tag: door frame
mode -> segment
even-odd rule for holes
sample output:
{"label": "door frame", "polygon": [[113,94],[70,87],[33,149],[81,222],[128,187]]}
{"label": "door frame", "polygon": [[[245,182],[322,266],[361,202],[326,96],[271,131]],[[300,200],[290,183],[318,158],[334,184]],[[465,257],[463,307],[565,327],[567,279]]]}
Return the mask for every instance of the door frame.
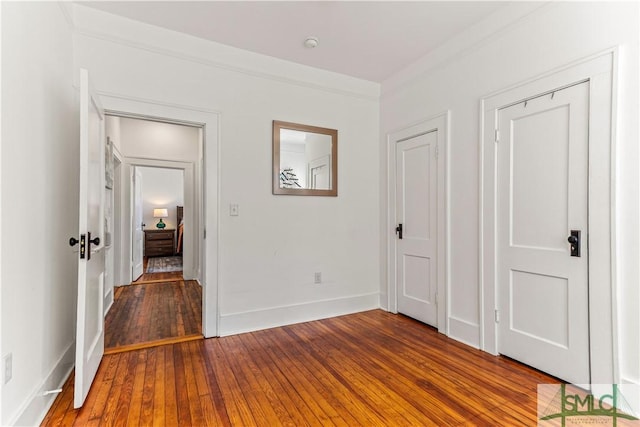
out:
{"label": "door frame", "polygon": [[202,320],[204,338],[219,336],[218,277],[219,251],[218,253],[219,227],[219,149],[220,129],[219,125],[220,113],[216,111],[197,107],[170,104],[154,100],[136,98],[104,92],[99,92],[106,114],[116,116],[195,126],[202,128],[201,164],[194,164],[194,173],[197,178],[194,190],[194,201],[200,220],[200,227],[195,234],[198,237],[200,264],[199,279],[203,291]]}
{"label": "door frame", "polygon": [[436,300],[438,311],[437,317],[438,321],[437,327],[438,331],[447,335],[449,331],[448,313],[449,267],[449,256],[448,252],[449,232],[448,225],[449,199],[447,193],[449,187],[448,162],[449,131],[450,113],[447,111],[412,125],[387,133],[388,185],[387,203],[388,209],[388,223],[387,230],[391,240],[388,245],[387,250],[388,278],[387,301],[388,310],[393,313],[398,313],[397,306],[397,240],[395,236],[395,228],[397,223],[396,200],[396,146],[397,142],[434,131],[438,131],[437,152],[437,205],[437,296]]}
{"label": "door frame", "polygon": [[[128,236],[127,243],[130,248],[133,248],[134,237],[133,222],[134,207],[133,176],[137,167],[179,170],[183,171],[183,194],[184,206],[187,207],[185,217],[185,222],[189,224],[200,224],[203,220],[196,215],[197,207],[197,200],[196,188],[198,187],[197,180],[195,173],[195,163],[191,162],[175,161],[125,157],[125,164],[128,169],[128,187],[124,193],[129,195],[129,216],[127,234]],[[199,255],[199,248],[196,248],[196,238],[198,234],[196,230],[186,231],[184,236],[186,240],[193,242],[190,249],[186,253],[192,252],[192,254],[184,258],[183,263],[183,275],[185,280],[197,280],[200,276],[200,262],[202,258]],[[133,256],[132,249],[130,249],[129,255],[129,271],[131,272],[133,268]],[[150,224],[146,229],[154,229]],[[130,272],[131,280],[133,280],[133,276]]]}
{"label": "door frame", "polygon": [[480,103],[480,203],[479,212],[480,218],[479,243],[480,341],[481,349],[493,354],[498,354],[498,334],[495,312],[497,308],[497,284],[496,268],[498,261],[496,240],[497,226],[497,187],[496,183],[497,163],[496,136],[497,120],[500,109],[543,94],[550,94],[555,90],[584,81],[589,82],[589,176],[588,181],[589,274],[589,323],[591,384],[609,384],[618,381],[615,291],[615,186],[615,131],[617,48],[608,50],[484,97]]}

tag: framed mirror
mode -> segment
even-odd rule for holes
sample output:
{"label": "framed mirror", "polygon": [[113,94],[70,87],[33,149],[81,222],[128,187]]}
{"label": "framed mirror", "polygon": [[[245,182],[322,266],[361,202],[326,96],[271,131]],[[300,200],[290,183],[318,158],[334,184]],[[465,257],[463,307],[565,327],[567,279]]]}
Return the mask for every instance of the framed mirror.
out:
{"label": "framed mirror", "polygon": [[338,130],[273,120],[273,195],[333,196],[337,196],[338,181],[337,176],[337,155]]}

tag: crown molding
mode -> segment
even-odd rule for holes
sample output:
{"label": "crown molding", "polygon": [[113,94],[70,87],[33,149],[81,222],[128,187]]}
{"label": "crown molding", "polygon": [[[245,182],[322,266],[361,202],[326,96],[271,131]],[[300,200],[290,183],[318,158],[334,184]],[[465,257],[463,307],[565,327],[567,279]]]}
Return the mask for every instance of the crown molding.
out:
{"label": "crown molding", "polygon": [[[380,84],[276,58],[239,49],[125,18],[92,9],[76,4],[72,4],[76,12],[82,13],[71,14],[75,35],[90,38],[170,57],[176,59],[248,76],[335,94],[375,102],[380,100]],[[168,47],[159,40],[171,40],[172,44],[183,44],[189,49],[179,50],[176,46]],[[239,62],[251,62],[252,57],[265,68],[253,67]],[[134,39],[131,33],[134,27],[139,28],[143,37]],[[221,56],[231,58],[230,62],[211,58],[218,52],[222,52]],[[292,75],[307,75],[303,77],[289,77],[278,70],[283,70]],[[189,53],[186,51],[207,50],[209,54]],[[101,20],[97,25],[92,25],[92,20]],[[318,77],[327,83],[317,83]],[[117,32],[119,26],[126,30]],[[158,36],[156,44],[154,36]],[[356,89],[348,89],[351,85]]]}
{"label": "crown molding", "polygon": [[442,68],[471,54],[492,43],[497,39],[507,34],[525,22],[533,19],[541,13],[555,6],[550,0],[542,2],[517,2],[507,5],[443,44],[397,73],[382,82],[381,91],[381,98],[385,98],[409,88],[420,81],[427,75],[438,69]]}
{"label": "crown molding", "polygon": [[70,30],[73,31],[76,29],[73,17],[72,7],[72,3],[62,1],[58,1],[57,3],[60,8],[63,15],[67,23]]}

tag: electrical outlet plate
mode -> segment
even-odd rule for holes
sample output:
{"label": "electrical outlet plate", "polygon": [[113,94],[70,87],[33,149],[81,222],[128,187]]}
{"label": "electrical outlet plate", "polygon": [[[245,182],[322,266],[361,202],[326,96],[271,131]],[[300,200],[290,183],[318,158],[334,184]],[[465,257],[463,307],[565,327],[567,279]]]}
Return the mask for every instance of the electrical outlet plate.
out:
{"label": "electrical outlet plate", "polygon": [[238,216],[239,214],[239,205],[237,204],[230,204],[230,216]]}
{"label": "electrical outlet plate", "polygon": [[3,375],[3,383],[6,384],[12,379],[12,353],[10,353],[3,357],[3,364],[4,368]]}
{"label": "electrical outlet plate", "polygon": [[318,272],[314,273],[314,284],[318,284],[322,282],[321,272]]}

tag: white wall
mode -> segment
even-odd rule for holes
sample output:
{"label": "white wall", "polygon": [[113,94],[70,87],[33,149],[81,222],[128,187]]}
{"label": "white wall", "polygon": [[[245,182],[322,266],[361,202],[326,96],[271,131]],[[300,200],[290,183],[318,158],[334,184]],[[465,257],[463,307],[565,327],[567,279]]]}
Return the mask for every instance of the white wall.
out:
{"label": "white wall", "polygon": [[[104,93],[221,112],[220,154],[219,291],[222,334],[266,327],[378,306],[379,272],[374,268],[379,262],[379,192],[375,184],[379,173],[378,142],[378,85],[237,50],[118,18],[77,6],[77,24],[82,30],[77,39],[77,53],[81,65],[96,73],[95,84]],[[271,131],[273,119],[338,129],[340,192],[338,198],[275,196],[271,194]],[[228,216],[230,203],[240,204],[240,216]],[[313,285],[313,272],[322,272],[325,284]],[[223,57],[234,65],[219,66]],[[207,165],[207,173],[215,172],[215,165]]]}
{"label": "white wall", "polygon": [[[639,231],[638,180],[638,60],[638,3],[595,2],[591,3],[559,2],[546,5],[530,13],[537,5],[516,3],[500,11],[486,22],[480,23],[382,84],[381,126],[383,135],[447,110],[451,110],[451,136],[448,161],[450,180],[450,268],[449,313],[452,336],[474,345],[479,346],[479,258],[478,245],[480,101],[484,96],[614,46],[620,46],[616,164],[617,258],[615,265],[617,273],[621,381],[640,383],[638,306],[639,302],[638,241]],[[386,141],[379,151],[386,156]],[[382,185],[382,197],[386,196],[386,186]],[[503,26],[503,31],[495,33],[493,29]],[[515,23],[511,22],[519,16],[523,17]],[[386,205],[381,211],[386,215]]]}
{"label": "white wall", "polygon": [[146,225],[145,229],[157,229],[155,225],[159,220],[153,217],[153,210],[156,208],[167,208],[169,217],[163,219],[167,229],[172,229],[177,230],[177,211],[176,206],[184,206],[184,172],[181,170],[146,167],[139,167],[142,174],[143,221]]}
{"label": "white wall", "polygon": [[123,156],[130,158],[149,158],[191,162],[199,160],[199,149],[200,141],[199,128],[174,124],[128,118],[119,118],[119,127],[121,140],[120,149]]}
{"label": "white wall", "polygon": [[73,363],[77,279],[76,268],[76,255],[68,245],[68,239],[78,233],[78,112],[72,84],[73,70],[72,31],[61,7],[58,3],[2,2],[2,168],[2,256],[1,263],[2,285],[2,351],[13,355],[13,379],[2,387],[2,425],[32,425],[38,423],[56,395],[42,396],[43,391],[57,388],[66,377]]}

